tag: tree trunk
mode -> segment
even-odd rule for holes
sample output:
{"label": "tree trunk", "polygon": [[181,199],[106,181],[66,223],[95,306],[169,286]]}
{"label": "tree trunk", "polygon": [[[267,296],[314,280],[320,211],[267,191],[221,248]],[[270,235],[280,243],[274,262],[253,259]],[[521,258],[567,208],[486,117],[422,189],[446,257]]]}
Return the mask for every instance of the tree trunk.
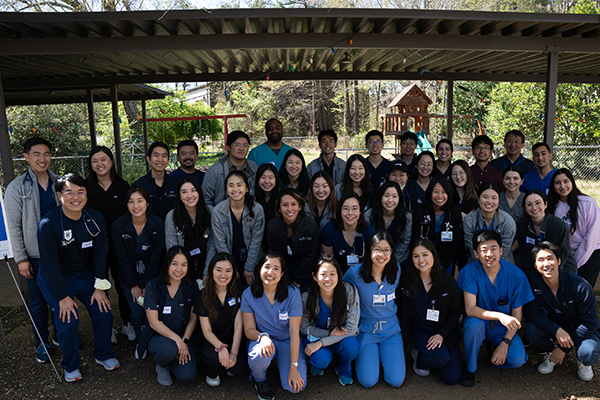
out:
{"label": "tree trunk", "polygon": [[353,80],[354,90],[354,135],[357,135],[359,131],[359,104],[358,87],[357,80]]}
{"label": "tree trunk", "polygon": [[379,127],[379,123],[380,107],[380,102],[381,86],[381,82],[379,82],[378,85],[377,89],[376,112],[376,116],[378,129],[382,130],[383,128],[384,127]]}
{"label": "tree trunk", "polygon": [[349,90],[348,80],[344,80],[344,95],[345,99],[344,118],[344,130],[347,135],[350,131],[350,97],[348,92]]}
{"label": "tree trunk", "polygon": [[138,113],[139,114],[137,101],[133,100],[129,100],[127,101],[123,101],[124,108],[127,115],[128,121],[131,128],[133,130],[136,132],[136,136],[139,136],[141,133],[141,129],[142,127],[140,122],[137,118]]}

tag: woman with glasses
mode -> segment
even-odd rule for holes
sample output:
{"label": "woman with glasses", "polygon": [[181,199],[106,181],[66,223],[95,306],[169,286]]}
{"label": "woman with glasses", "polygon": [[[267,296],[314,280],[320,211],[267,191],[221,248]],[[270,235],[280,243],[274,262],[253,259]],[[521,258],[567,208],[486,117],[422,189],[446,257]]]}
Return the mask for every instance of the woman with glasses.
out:
{"label": "woman with glasses", "polygon": [[430,151],[424,151],[417,156],[415,162],[415,167],[411,177],[408,181],[404,189],[404,194],[405,206],[409,211],[413,211],[421,204],[425,201],[425,194],[430,181],[434,175],[435,157]]}

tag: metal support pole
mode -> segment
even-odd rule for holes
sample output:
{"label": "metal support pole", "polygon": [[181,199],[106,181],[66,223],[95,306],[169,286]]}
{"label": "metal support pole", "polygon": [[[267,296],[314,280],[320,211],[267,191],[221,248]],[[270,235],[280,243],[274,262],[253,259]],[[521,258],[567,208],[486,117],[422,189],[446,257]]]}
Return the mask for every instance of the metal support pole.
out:
{"label": "metal support pole", "polygon": [[149,171],[149,166],[148,162],[146,158],[146,155],[148,151],[148,133],[147,120],[146,101],[142,99],[142,121],[143,129],[144,151],[144,157],[146,168],[146,173],[150,172]]}
{"label": "metal support pole", "polygon": [[226,115],[223,119],[224,123],[224,149],[225,153],[227,151],[226,146],[227,139],[228,133],[228,123]]}
{"label": "metal support pole", "polygon": [[88,114],[90,134],[91,143],[91,147],[94,148],[97,144],[96,133],[95,120],[95,116],[93,100],[93,96],[92,89],[88,88],[86,91],[87,98]]}
{"label": "metal support pole", "polygon": [[546,83],[545,111],[544,114],[545,118],[544,131],[544,142],[549,146],[551,151],[553,147],[556,111],[556,104],[557,82],[558,68],[559,52],[553,49],[554,50],[548,52],[547,60]]}
{"label": "metal support pole", "polygon": [[117,87],[114,83],[111,87],[111,100],[113,121],[114,135],[115,153],[117,172],[120,176],[123,176],[121,143],[120,130],[119,115],[118,104]]}
{"label": "metal support pole", "polygon": [[448,140],[452,141],[453,135],[453,85],[454,81],[450,80],[447,83],[447,107],[446,114],[447,132],[446,136]]}
{"label": "metal support pole", "polygon": [[5,101],[1,76],[0,77],[0,157],[3,171],[4,187],[6,187],[15,177],[14,173],[11,148],[10,144],[9,129],[5,109],[6,111],[6,105]]}

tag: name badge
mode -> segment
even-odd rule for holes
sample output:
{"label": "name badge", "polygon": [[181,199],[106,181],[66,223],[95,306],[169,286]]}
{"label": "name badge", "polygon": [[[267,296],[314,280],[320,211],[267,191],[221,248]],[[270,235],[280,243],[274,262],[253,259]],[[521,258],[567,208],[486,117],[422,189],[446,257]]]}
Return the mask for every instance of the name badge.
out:
{"label": "name badge", "polygon": [[150,247],[150,245],[142,245],[141,249],[143,250],[141,251],[145,251],[149,249]]}
{"label": "name badge", "polygon": [[397,297],[395,297],[395,292],[392,293],[387,295],[387,300],[388,302],[393,300]]}
{"label": "name badge", "polygon": [[163,310],[163,314],[171,314],[172,312],[172,307],[170,306],[164,306]]}
{"label": "name badge", "polygon": [[198,248],[196,248],[194,249],[190,252],[191,257],[192,256],[193,256],[201,254],[201,250]]}
{"label": "name badge", "polygon": [[285,312],[278,311],[278,316],[280,321],[285,321],[289,320],[289,315],[287,311]]}
{"label": "name badge", "polygon": [[232,307],[236,305],[236,301],[235,298],[231,298],[228,300],[228,304]]}
{"label": "name badge", "polygon": [[530,244],[535,246],[536,244],[536,242],[535,238],[527,237],[526,238],[526,244]]}
{"label": "name badge", "polygon": [[428,309],[427,312],[426,320],[436,322],[440,321],[439,320],[439,311],[437,310],[432,309]]}
{"label": "name badge", "polygon": [[359,257],[355,254],[349,254],[351,255],[347,255],[347,265],[349,266],[354,265],[359,263]]}
{"label": "name badge", "polygon": [[385,306],[386,302],[386,296],[384,295],[373,295],[373,306]]}
{"label": "name badge", "polygon": [[445,231],[441,232],[441,238],[442,242],[451,242],[453,239],[453,232],[451,231]]}
{"label": "name badge", "polygon": [[83,249],[92,247],[93,245],[93,240],[86,242],[82,242],[81,248]]}
{"label": "name badge", "polygon": [[289,255],[293,255],[293,253],[291,248],[288,244],[287,248],[287,252]]}

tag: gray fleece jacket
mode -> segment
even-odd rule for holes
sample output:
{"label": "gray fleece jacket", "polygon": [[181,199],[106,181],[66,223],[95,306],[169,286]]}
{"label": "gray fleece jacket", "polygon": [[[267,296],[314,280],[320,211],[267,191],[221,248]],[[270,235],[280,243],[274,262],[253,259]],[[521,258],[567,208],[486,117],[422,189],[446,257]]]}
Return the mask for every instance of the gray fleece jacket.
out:
{"label": "gray fleece jacket", "polygon": [[[513,253],[511,247],[515,239],[516,231],[516,224],[511,215],[504,211],[497,209],[494,216],[493,223],[493,230],[501,235],[503,255],[500,258],[515,265]],[[473,250],[472,240],[475,233],[483,228],[485,222],[479,208],[470,212],[464,219],[463,224],[465,245],[468,257],[467,264],[476,260]]]}
{"label": "gray fleece jacket", "polygon": [[[38,225],[41,219],[40,197],[37,177],[30,168],[26,173],[16,178],[8,185],[5,195],[6,216],[15,262],[17,263],[28,260],[29,258],[36,259],[40,257],[37,234],[38,229]],[[54,184],[58,178],[57,175],[48,170],[52,186],[52,191],[57,207],[59,204],[58,198],[54,188]]]}
{"label": "gray fleece jacket", "polygon": [[[225,181],[226,178],[229,173],[228,161],[228,155],[224,155],[207,170],[202,183],[202,190],[206,204],[210,212],[212,213],[214,207],[228,197],[226,192]],[[258,166],[254,161],[246,160],[248,175],[249,188],[254,188],[255,182],[255,176]]]}
{"label": "gray fleece jacket", "polygon": [[[308,291],[302,294],[303,306],[303,314],[300,329],[300,333],[307,336],[311,335],[320,339],[324,347],[335,344],[348,337],[358,335],[358,325],[360,317],[360,301],[355,287],[350,283],[338,281],[338,284],[343,283],[346,289],[348,305],[344,327],[349,334],[342,336],[338,336],[330,335],[331,330],[321,328],[316,325],[316,321],[312,320],[307,310]],[[315,313],[318,315],[320,311],[319,302],[317,301]]]}
{"label": "gray fleece jacket", "polygon": [[[334,161],[333,174],[332,179],[334,183],[334,186],[342,181],[346,166],[346,161],[343,160],[336,156],[334,156]],[[320,156],[308,164],[307,168],[307,172],[311,180],[315,173],[324,169],[322,157]]]}
{"label": "gray fleece jacket", "polygon": [[[248,208],[244,208],[241,221],[242,225],[244,242],[247,248],[247,259],[244,268],[246,271],[253,272],[255,268],[261,253],[263,236],[265,227],[264,218],[264,212],[262,206],[256,202],[254,202],[253,210],[254,218],[250,217]],[[208,256],[216,253],[223,252],[231,254],[233,246],[233,226],[231,218],[230,207],[231,198],[227,199],[216,205],[213,210],[211,218],[212,232],[214,246],[212,246],[214,250],[209,250]]]}

